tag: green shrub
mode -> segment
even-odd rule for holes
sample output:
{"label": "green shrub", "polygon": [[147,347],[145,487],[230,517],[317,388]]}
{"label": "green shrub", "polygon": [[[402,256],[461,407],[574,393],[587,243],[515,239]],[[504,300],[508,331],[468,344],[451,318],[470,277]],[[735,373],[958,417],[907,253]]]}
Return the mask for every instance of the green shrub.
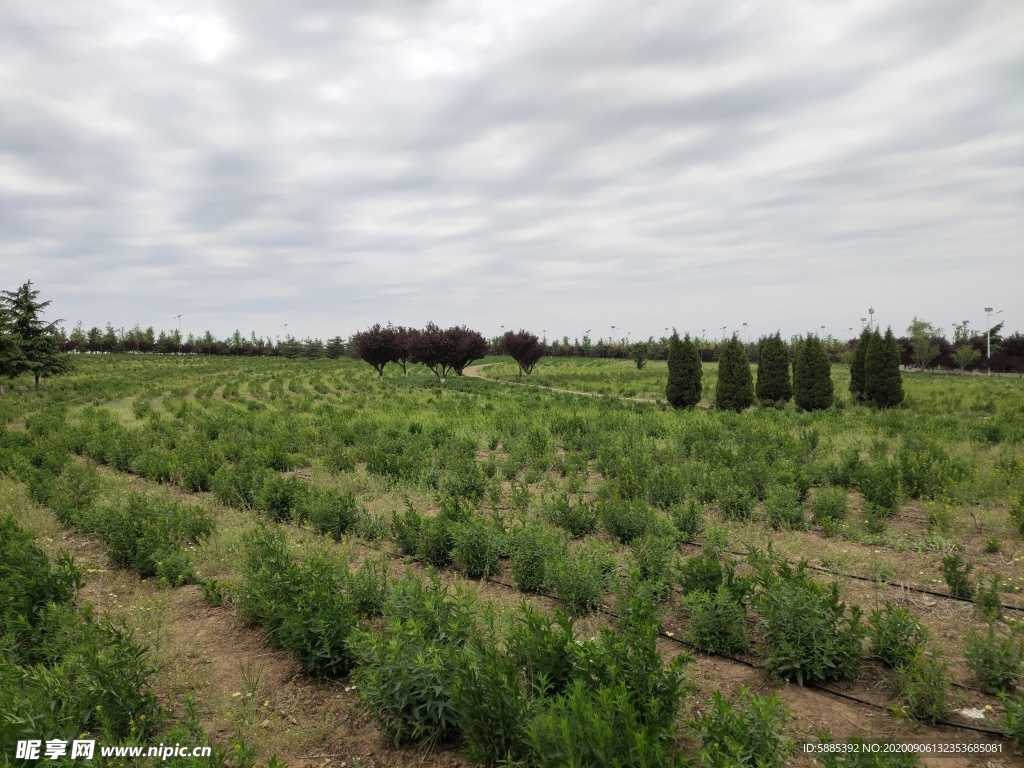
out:
{"label": "green shrub", "polygon": [[214,474],[210,482],[210,488],[219,502],[226,505],[245,509],[252,508],[257,506],[265,478],[271,473],[249,462],[234,466],[221,466]]}
{"label": "green shrub", "polygon": [[262,484],[256,497],[256,506],[267,514],[272,521],[279,522],[289,521],[293,515],[293,511],[305,495],[305,487],[301,480],[293,477],[286,478],[276,473],[269,473],[264,476]]}
{"label": "green shrub", "polygon": [[81,587],[82,573],[66,553],[59,556],[55,566],[51,564],[50,559],[36,544],[31,533],[19,527],[10,515],[0,515],[0,637],[9,638],[15,648],[29,649],[39,644],[37,628],[43,616],[44,610],[49,604],[65,604],[71,602]]}
{"label": "green shrub", "polygon": [[510,572],[518,589],[530,592],[542,592],[553,583],[553,566],[563,555],[566,549],[565,539],[555,532],[533,524],[528,524],[515,533],[512,540],[512,549],[510,557]]}
{"label": "green shrub", "polygon": [[462,735],[466,753],[470,760],[487,765],[517,764],[526,754],[523,732],[530,710],[530,703],[520,681],[520,672],[513,660],[498,649],[490,641],[479,636],[473,636],[456,660],[452,688],[452,699],[457,723]]}
{"label": "green shrub", "polygon": [[500,537],[492,528],[480,519],[472,519],[465,522],[456,524],[454,528],[454,545],[452,551],[452,559],[458,569],[471,578],[484,578],[498,572],[500,559]]}
{"label": "green shrub", "polygon": [[593,532],[597,526],[598,514],[596,505],[582,500],[573,505],[567,494],[556,498],[546,506],[545,510],[547,519],[555,525],[568,531],[573,538],[581,537]]}
{"label": "green shrub", "polygon": [[848,616],[845,604],[839,601],[838,585],[834,582],[826,587],[813,581],[802,568],[766,586],[758,596],[757,605],[762,617],[762,625],[768,653],[767,666],[774,673],[787,680],[794,680],[799,684],[842,678],[854,672],[862,661],[862,640],[866,632],[860,621],[861,613],[859,606],[851,606]]}
{"label": "green shrub", "polygon": [[667,596],[672,577],[672,568],[676,550],[674,542],[668,538],[648,534],[632,542],[629,558],[630,567],[638,572],[639,578],[651,585],[653,598],[660,600]]}
{"label": "green shrub", "polygon": [[177,445],[172,453],[170,464],[171,481],[185,490],[196,492],[210,490],[211,479],[221,463],[221,459],[212,451],[209,442],[202,440],[189,439]]}
{"label": "green shrub", "polygon": [[690,616],[690,630],[687,636],[687,640],[705,652],[717,654],[730,654],[749,649],[750,640],[746,624],[746,611],[742,602],[738,600],[726,586],[720,585],[715,592],[699,591],[691,592],[685,599]]}
{"label": "green shrub", "polygon": [[1014,690],[1021,678],[1024,661],[1024,638],[1018,630],[1005,633],[998,631],[994,624],[989,624],[983,634],[973,630],[968,634],[965,655],[968,666],[980,681],[983,690],[991,694],[1005,693]]}
{"label": "green shrub", "polygon": [[1001,700],[1004,710],[1004,714],[1000,724],[1003,732],[1017,743],[1018,747],[1024,744],[1024,700],[1020,696],[1012,698],[1008,696],[1002,696]]}
{"label": "green shrub", "polygon": [[899,509],[901,502],[900,475],[898,466],[882,461],[862,472],[859,482],[859,487],[864,497],[866,510],[875,512],[882,517],[888,517]]}
{"label": "green shrub", "polygon": [[735,588],[739,586],[735,576],[735,563],[730,559],[720,561],[718,556],[712,552],[705,552],[684,560],[677,569],[676,578],[684,595],[688,595],[696,591],[715,592],[720,585],[725,585],[735,592]]}
{"label": "green shrub", "polygon": [[927,630],[911,614],[908,609],[886,603],[882,609],[873,611],[869,619],[871,646],[871,653],[889,666],[898,669],[902,668],[911,663],[920,649],[924,647],[928,637]]}
{"label": "green shrub", "polygon": [[806,522],[804,512],[797,489],[789,485],[772,484],[768,489],[765,505],[765,514],[769,526],[775,529],[792,530],[802,530],[806,528]]}
{"label": "green shrub", "polygon": [[970,599],[974,596],[974,587],[970,579],[970,574],[973,569],[973,564],[965,562],[958,553],[942,557],[942,569],[944,578],[951,595],[961,598]]}
{"label": "green shrub", "polygon": [[848,502],[846,490],[837,486],[836,488],[820,489],[816,494],[812,504],[812,522],[822,527],[827,536],[833,534],[845,520],[848,513]]}
{"label": "green shrub", "polygon": [[600,510],[600,516],[605,530],[610,534],[626,544],[650,531],[654,524],[654,511],[644,503],[639,501],[630,501],[620,498],[612,498],[602,504]]}
{"label": "green shrub", "polygon": [[108,557],[115,566],[132,569],[144,577],[155,576],[171,586],[191,582],[195,577],[187,550],[209,536],[213,530],[213,519],[202,508],[185,506],[170,500],[133,492],[122,505],[97,508],[95,514],[95,527],[103,543]]}
{"label": "green shrub", "polygon": [[544,768],[562,768],[566,766],[630,766],[634,768],[660,768],[684,765],[682,758],[664,730],[644,721],[639,711],[633,706],[627,686],[621,681],[593,689],[582,680],[575,680],[565,692],[537,711],[525,728],[524,739],[529,751],[529,764]]}
{"label": "green shrub", "polygon": [[455,543],[455,524],[442,512],[433,517],[424,519],[420,529],[419,539],[416,550],[416,556],[434,567],[444,567],[450,564],[452,560],[452,553]]}
{"label": "green shrub", "polygon": [[711,709],[692,724],[700,736],[702,744],[699,754],[700,765],[706,768],[734,768],[738,766],[757,766],[761,768],[780,768],[786,764],[787,758],[793,751],[793,742],[782,733],[789,716],[789,710],[774,693],[764,697],[753,694],[746,688],[742,688],[734,705],[717,691],[712,694]]}
{"label": "green shrub", "polygon": [[301,519],[310,523],[318,533],[328,535],[335,540],[339,540],[354,528],[359,515],[359,509],[353,493],[344,493],[332,488],[320,488],[310,487],[297,502],[297,513]]}
{"label": "green shrub", "polygon": [[88,518],[97,498],[100,488],[99,474],[92,467],[70,461],[52,482],[52,488],[46,503],[54,512],[60,522],[84,532],[89,529]]}
{"label": "green shrub", "polygon": [[575,669],[575,660],[579,647],[575,640],[573,618],[557,608],[552,615],[541,613],[526,603],[522,603],[509,633],[507,650],[509,656],[523,672],[535,696],[539,697],[560,694],[571,680]]}
{"label": "green shrub", "polygon": [[382,615],[388,603],[390,585],[387,564],[381,559],[369,559],[364,562],[359,570],[351,575],[348,581],[347,590],[356,610],[361,617],[370,618]]}
{"label": "green shrub", "polygon": [[260,528],[243,535],[244,556],[241,568],[243,579],[238,591],[239,612],[245,621],[262,625],[269,640],[292,654],[309,673],[324,677],[348,674],[356,658],[350,641],[359,620],[356,601],[344,592],[349,573],[330,560],[318,555],[299,565],[287,552],[282,532]]}
{"label": "green shrub", "polygon": [[401,551],[409,556],[416,553],[419,544],[421,531],[425,518],[407,499],[405,503],[405,511],[400,514],[396,512],[392,512],[392,524],[396,543]]}
{"label": "green shrub", "polygon": [[727,484],[716,489],[716,496],[720,510],[727,519],[740,521],[749,520],[753,511],[755,499],[747,488],[738,485],[731,480]]}
{"label": "green shrub", "polygon": [[5,727],[0,727],[0,745],[5,755],[14,755],[15,739],[27,737],[23,726],[29,725],[31,734],[45,734],[45,738],[72,740],[85,731],[94,733],[105,741],[123,741],[131,736],[144,739],[152,735],[161,724],[161,712],[152,688],[153,667],[145,649],[135,644],[130,633],[107,620],[96,621],[89,611],[80,611],[69,605],[51,605],[42,616],[39,656],[46,662],[20,667],[10,663],[7,653],[0,660],[0,700],[4,701]]}
{"label": "green shrub", "polygon": [[986,579],[983,575],[979,576],[977,587],[974,597],[975,606],[979,614],[989,622],[997,621],[1002,618],[1003,612],[1000,589],[1001,579],[997,573]]}
{"label": "green shrub", "polygon": [[704,525],[704,511],[695,499],[690,499],[685,503],[673,505],[670,509],[671,520],[677,531],[680,538],[685,541],[692,542],[702,532]]}
{"label": "green shrub", "polygon": [[272,639],[282,648],[290,652],[308,673],[323,677],[333,677],[347,674],[353,666],[354,656],[349,640],[358,623],[359,615],[354,601],[342,591],[347,574],[330,561],[320,557],[313,557],[294,572],[296,577],[291,602],[282,607],[280,626]]}
{"label": "green shrub", "polygon": [[404,578],[393,583],[385,614],[389,621],[402,623],[411,620],[420,625],[429,637],[447,644],[462,645],[477,628],[477,619],[474,607],[475,600],[472,594],[457,589],[453,592],[440,583],[436,575],[432,573],[430,579],[425,581],[410,572]]}
{"label": "green shrub", "polygon": [[937,651],[930,652],[922,647],[917,650],[912,661],[902,668],[899,680],[901,700],[905,711],[910,717],[933,724],[945,717],[950,708],[949,697],[950,680],[949,675],[949,665]]}
{"label": "green shrub", "polygon": [[359,663],[353,676],[361,698],[384,736],[397,746],[429,740],[435,743],[449,740],[457,734],[458,713],[454,699],[455,666],[461,647],[439,640],[419,621],[410,619],[402,621],[392,621],[384,635],[367,630],[358,630],[351,639]]}
{"label": "green shrub", "polygon": [[609,585],[608,574],[614,564],[614,557],[598,546],[586,546],[577,550],[567,552],[552,565],[551,576],[555,591],[565,604],[570,615],[580,616],[590,612],[597,606],[602,596],[607,592]]}

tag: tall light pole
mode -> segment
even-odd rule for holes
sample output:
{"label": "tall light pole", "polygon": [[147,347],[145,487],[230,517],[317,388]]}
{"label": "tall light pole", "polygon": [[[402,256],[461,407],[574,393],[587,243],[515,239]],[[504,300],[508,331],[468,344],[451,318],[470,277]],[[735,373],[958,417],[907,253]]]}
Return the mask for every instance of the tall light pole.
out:
{"label": "tall light pole", "polygon": [[727,327],[728,326],[723,326],[719,329],[721,330],[723,335],[723,339],[724,339],[726,334],[725,334]]}
{"label": "tall light pole", "polygon": [[874,313],[873,304],[869,309],[869,315],[870,319],[869,322],[869,326],[870,328],[873,324],[873,317]]}
{"label": "tall light pole", "polygon": [[[987,329],[986,333],[987,341],[987,359],[988,375],[991,376],[991,364],[990,360],[991,356],[991,326],[990,317],[993,313],[993,307],[983,308],[986,313],[986,321]],[[1002,308],[1001,310],[995,311],[994,314],[997,315],[1003,312]]]}
{"label": "tall light pole", "polygon": [[744,330],[745,342],[745,343],[749,343],[749,335],[747,330],[748,326],[748,322],[743,322],[742,325]]}
{"label": "tall light pole", "polygon": [[860,320],[862,323],[862,330],[864,326],[864,325],[867,321],[867,318],[862,317]]}

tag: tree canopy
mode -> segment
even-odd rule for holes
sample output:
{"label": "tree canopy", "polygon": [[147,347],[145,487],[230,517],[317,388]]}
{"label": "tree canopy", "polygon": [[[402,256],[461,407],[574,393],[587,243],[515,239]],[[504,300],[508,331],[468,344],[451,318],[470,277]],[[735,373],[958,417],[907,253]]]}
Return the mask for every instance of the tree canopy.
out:
{"label": "tree canopy", "polygon": [[716,389],[716,407],[726,410],[742,411],[754,403],[754,388],[750,365],[744,346],[735,335],[723,344],[718,367],[718,379]]}
{"label": "tree canopy", "polygon": [[822,410],[831,406],[833,402],[834,389],[831,377],[831,364],[826,350],[820,339],[815,334],[809,334],[799,345],[793,365],[793,385],[794,399],[798,408],[807,411]]}
{"label": "tree canopy", "polygon": [[790,378],[790,369],[789,352],[786,344],[781,337],[781,332],[762,338],[758,344],[758,366],[755,393],[758,400],[765,404],[782,404],[787,402],[793,397],[793,385]]}
{"label": "tree canopy", "polygon": [[500,350],[514,359],[518,363],[520,376],[524,373],[530,375],[536,364],[545,354],[545,347],[536,335],[521,329],[517,332],[509,331],[504,334],[500,346]]}
{"label": "tree canopy", "polygon": [[61,332],[56,322],[44,322],[41,317],[51,301],[38,301],[39,291],[32,288],[32,282],[28,281],[15,291],[0,291],[0,374],[8,378],[14,378],[25,373],[31,374],[38,390],[40,379],[65,373],[72,369],[68,355],[61,350],[59,339]]}
{"label": "tree canopy", "polygon": [[695,407],[702,397],[702,366],[698,350],[688,334],[681,340],[674,328],[668,344],[668,382],[666,388],[666,400],[675,408]]}

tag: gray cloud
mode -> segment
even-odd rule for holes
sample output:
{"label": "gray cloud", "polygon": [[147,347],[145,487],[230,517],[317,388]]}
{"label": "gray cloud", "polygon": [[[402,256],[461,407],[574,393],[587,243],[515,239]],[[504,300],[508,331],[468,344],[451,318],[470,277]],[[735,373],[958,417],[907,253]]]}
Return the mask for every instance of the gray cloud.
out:
{"label": "gray cloud", "polygon": [[1024,281],[1024,101],[1024,7],[1012,0],[837,4],[782,0],[765,4],[561,2],[255,2],[251,0],[71,3],[8,3],[0,27],[0,283],[9,287],[31,277],[65,319],[164,326],[180,311],[186,330],[274,332],[285,321],[298,336],[346,334],[373,321],[467,323],[493,334],[501,324],[542,328],[561,336],[614,324],[642,336],[672,325],[698,331],[749,322],[753,331],[854,327],[870,301],[899,330],[916,314],[948,326],[947,314],[983,321],[982,305],[1005,305],[1010,326],[1024,326],[1014,312],[1014,286]]}

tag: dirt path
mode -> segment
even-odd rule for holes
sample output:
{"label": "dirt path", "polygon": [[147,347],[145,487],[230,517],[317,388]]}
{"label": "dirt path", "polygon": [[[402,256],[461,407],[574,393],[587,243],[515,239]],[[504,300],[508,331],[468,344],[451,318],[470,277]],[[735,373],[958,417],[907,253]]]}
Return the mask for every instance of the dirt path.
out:
{"label": "dirt path", "polygon": [[[665,401],[652,398],[630,397],[619,395],[580,391],[548,386],[525,381],[510,381],[503,379],[489,378],[482,373],[483,369],[495,364],[495,363],[466,367],[463,372],[464,376],[506,385],[531,387],[557,393],[599,398],[608,397],[626,401],[658,404]],[[697,404],[698,408],[708,409],[712,407],[712,403],[702,401]]]}

